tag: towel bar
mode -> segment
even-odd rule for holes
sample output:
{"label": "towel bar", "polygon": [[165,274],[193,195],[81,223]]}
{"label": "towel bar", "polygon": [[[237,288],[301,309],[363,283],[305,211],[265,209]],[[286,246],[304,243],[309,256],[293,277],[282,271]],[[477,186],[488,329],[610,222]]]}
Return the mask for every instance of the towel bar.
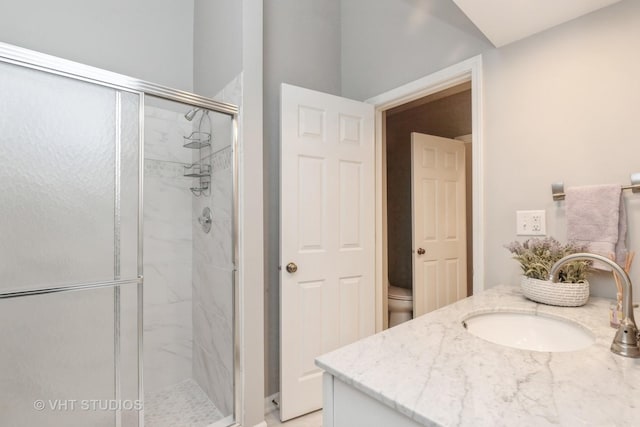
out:
{"label": "towel bar", "polygon": [[[552,195],[554,201],[560,201],[565,199],[564,186],[564,182],[556,182],[552,184]],[[629,185],[620,187],[624,190],[631,189],[634,194],[640,192],[640,173],[634,173],[630,175],[631,184]]]}

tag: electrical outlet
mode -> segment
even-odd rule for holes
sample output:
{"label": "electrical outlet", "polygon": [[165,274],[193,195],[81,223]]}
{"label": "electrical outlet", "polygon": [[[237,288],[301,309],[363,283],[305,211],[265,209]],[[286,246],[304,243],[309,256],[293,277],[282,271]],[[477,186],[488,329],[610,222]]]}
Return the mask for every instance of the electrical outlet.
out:
{"label": "electrical outlet", "polygon": [[546,235],[546,210],[529,210],[527,211],[516,211],[516,235]]}

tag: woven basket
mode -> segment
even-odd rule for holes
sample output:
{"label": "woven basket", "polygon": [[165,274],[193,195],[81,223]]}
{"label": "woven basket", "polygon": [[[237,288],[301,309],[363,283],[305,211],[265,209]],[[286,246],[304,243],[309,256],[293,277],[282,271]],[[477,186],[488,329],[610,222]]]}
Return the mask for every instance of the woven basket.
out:
{"label": "woven basket", "polygon": [[555,306],[574,307],[582,306],[587,303],[589,296],[589,282],[579,283],[558,283],[525,277],[523,276],[521,282],[521,286],[524,296],[529,299],[537,302]]}

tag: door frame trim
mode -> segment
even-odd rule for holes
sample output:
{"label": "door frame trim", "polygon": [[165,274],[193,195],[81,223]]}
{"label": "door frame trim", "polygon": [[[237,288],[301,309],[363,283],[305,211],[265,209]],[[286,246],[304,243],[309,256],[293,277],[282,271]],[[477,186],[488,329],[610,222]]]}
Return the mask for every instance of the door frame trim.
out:
{"label": "door frame trim", "polygon": [[472,92],[472,184],[473,188],[472,203],[473,243],[473,290],[474,294],[485,289],[484,276],[485,255],[484,246],[484,156],[482,114],[482,56],[478,55],[409,83],[368,99],[364,101],[375,106],[375,169],[376,205],[375,225],[376,245],[375,249],[376,331],[379,332],[387,327],[387,290],[387,280],[383,280],[388,276],[386,241],[387,237],[386,216],[386,175],[385,132],[385,114],[387,110],[462,83],[471,80]]}

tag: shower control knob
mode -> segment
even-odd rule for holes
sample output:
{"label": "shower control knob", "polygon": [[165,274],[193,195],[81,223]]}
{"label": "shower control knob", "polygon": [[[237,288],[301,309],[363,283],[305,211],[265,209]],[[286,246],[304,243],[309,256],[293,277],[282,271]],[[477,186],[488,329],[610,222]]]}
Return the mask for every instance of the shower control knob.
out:
{"label": "shower control knob", "polygon": [[296,272],[298,268],[296,264],[292,262],[287,264],[286,269],[288,273],[294,273]]}
{"label": "shower control knob", "polygon": [[212,214],[210,208],[206,207],[202,210],[202,215],[198,218],[198,222],[201,226],[204,232],[208,234],[211,229],[212,225]]}
{"label": "shower control knob", "polygon": [[422,255],[425,254],[426,251],[424,250],[426,249],[420,248],[419,247],[417,251],[418,255]]}

